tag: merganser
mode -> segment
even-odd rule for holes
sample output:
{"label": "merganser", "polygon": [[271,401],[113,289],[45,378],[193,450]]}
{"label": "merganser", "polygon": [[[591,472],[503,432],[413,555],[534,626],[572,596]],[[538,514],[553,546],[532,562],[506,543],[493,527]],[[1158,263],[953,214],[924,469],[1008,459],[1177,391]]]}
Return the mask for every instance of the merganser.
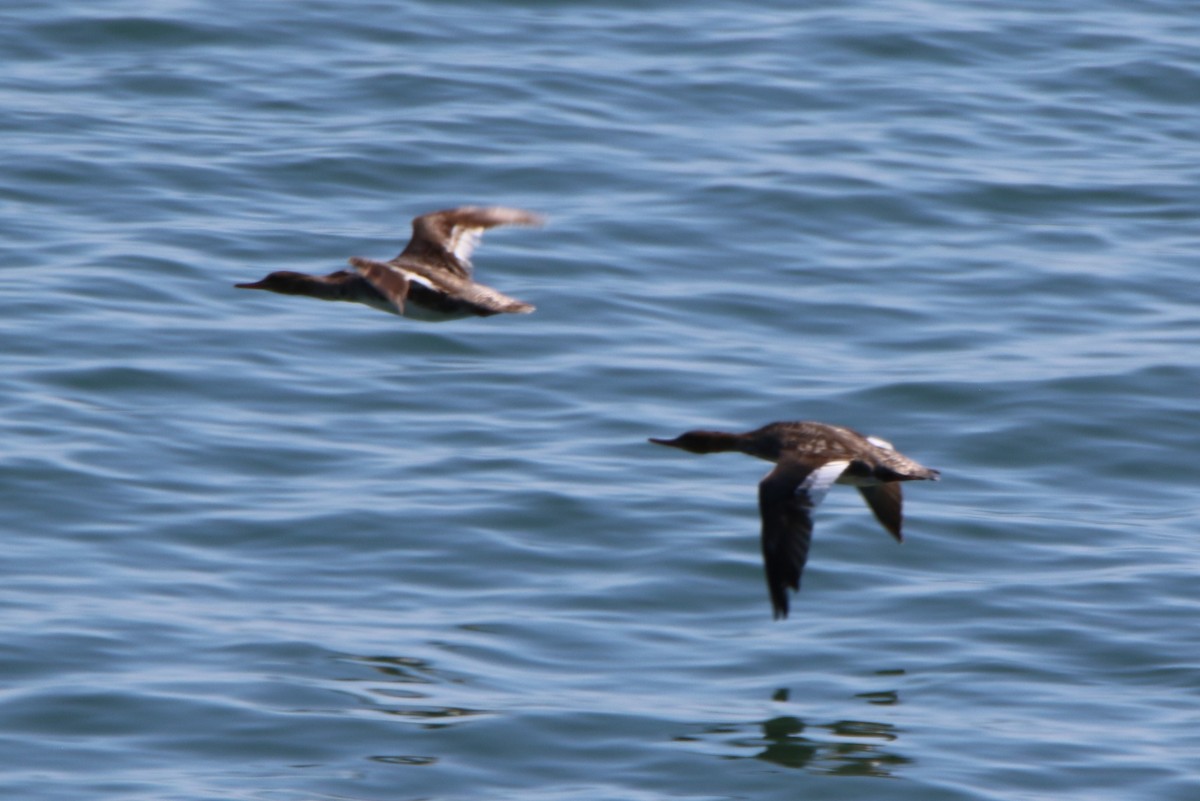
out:
{"label": "merganser", "polygon": [[786,618],[789,610],[788,587],[798,592],[812,537],[812,512],[834,483],[855,485],[879,522],[898,542],[902,542],[902,493],[898,482],[914,480],[937,480],[940,474],[900,454],[891,444],[879,438],[864,436],[848,428],[816,422],[775,422],[741,434],[702,430],[690,431],[672,440],[650,438],[650,442],[701,454],[734,451],[777,463],[759,484],[759,503],[762,522],[762,546],[767,582],[775,619]]}
{"label": "merganser", "polygon": [[543,218],[531,212],[511,208],[466,206],[417,216],[412,222],[412,238],[400,254],[388,262],[356,257],[348,259],[355,271],[341,270],[322,276],[286,271],[273,272],[258,282],[234,284],[237,288],[258,289],[289,295],[303,295],[324,300],[359,302],[390,313],[430,321],[439,321],[472,316],[488,316],[501,313],[531,313],[535,307],[472,280],[471,255],[486,229],[502,225],[539,225]]}

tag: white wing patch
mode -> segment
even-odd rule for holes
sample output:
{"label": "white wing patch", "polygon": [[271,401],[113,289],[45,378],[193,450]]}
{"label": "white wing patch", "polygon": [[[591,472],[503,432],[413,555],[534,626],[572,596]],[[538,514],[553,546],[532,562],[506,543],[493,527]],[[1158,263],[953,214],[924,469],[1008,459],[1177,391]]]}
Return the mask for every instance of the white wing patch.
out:
{"label": "white wing patch", "polygon": [[465,264],[469,265],[471,256],[481,240],[484,229],[477,227],[455,226],[451,233],[450,250],[456,259]]}
{"label": "white wing patch", "polygon": [[866,437],[867,441],[877,447],[889,450],[896,450],[890,442],[874,436]]}
{"label": "white wing patch", "polygon": [[830,461],[811,472],[797,488],[796,493],[807,498],[810,508],[814,508],[820,504],[832,486],[847,468],[851,464],[849,460]]}

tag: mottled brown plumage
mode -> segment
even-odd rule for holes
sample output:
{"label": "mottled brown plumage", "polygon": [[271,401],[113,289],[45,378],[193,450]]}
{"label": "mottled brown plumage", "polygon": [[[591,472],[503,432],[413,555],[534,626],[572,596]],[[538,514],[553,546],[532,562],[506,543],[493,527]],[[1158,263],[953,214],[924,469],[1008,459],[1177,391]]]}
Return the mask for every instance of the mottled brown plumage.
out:
{"label": "mottled brown plumage", "polygon": [[939,473],[904,456],[883,440],[864,436],[848,428],[809,421],[773,423],[741,434],[712,431],[690,431],[672,440],[650,438],[653,443],[679,448],[694,453],[739,452],[777,463],[774,469],[759,484],[759,501],[762,524],[762,546],[767,582],[776,619],[788,617],[789,603],[787,589],[799,590],[801,574],[808,557],[813,525],[811,514],[833,483],[855,485],[878,520],[898,542],[902,541],[902,497],[899,482],[913,480],[938,480]]}
{"label": "mottled brown plumage", "polygon": [[323,300],[359,302],[390,313],[431,321],[509,313],[530,313],[536,308],[473,280],[470,257],[486,229],[502,225],[538,225],[543,219],[531,212],[501,207],[460,207],[419,216],[412,221],[413,235],[405,249],[389,262],[353,257],[349,261],[355,271],[342,270],[323,276],[287,271],[273,272],[258,282],[237,284],[237,288],[258,289],[284,294],[308,296]]}

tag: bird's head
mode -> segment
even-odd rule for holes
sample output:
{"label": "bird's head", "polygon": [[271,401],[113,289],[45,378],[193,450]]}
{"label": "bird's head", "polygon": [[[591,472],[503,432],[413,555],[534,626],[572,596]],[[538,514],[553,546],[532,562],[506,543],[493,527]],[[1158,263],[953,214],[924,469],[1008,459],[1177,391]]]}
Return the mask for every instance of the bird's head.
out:
{"label": "bird's head", "polygon": [[269,274],[261,280],[254,282],[234,284],[236,288],[264,290],[287,295],[293,295],[308,294],[313,281],[313,277],[302,273],[287,271],[277,271]]}

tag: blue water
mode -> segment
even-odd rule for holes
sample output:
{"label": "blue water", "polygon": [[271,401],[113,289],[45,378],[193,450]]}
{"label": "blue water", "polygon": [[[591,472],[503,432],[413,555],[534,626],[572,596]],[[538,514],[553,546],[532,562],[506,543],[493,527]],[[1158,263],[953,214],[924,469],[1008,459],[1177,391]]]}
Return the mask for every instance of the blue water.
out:
{"label": "blue water", "polygon": [[[1193,464],[1200,447],[1200,192],[1200,18],[1188,3],[973,3],[849,0],[797,10],[793,3],[660,5],[517,2],[101,2],[2,10],[0,347],[0,798],[50,800],[801,799],[1192,801],[1200,797],[1200,515]],[[698,457],[645,443],[698,426],[738,430],[784,419],[823,419],[883,436],[945,478],[906,486],[906,544],[896,547],[849,489],[836,489],[817,512],[813,554],[790,620],[773,622],[760,567],[755,485],[768,466],[738,455]],[[404,244],[412,215],[462,203],[507,204],[548,214],[546,228],[491,231],[475,256],[481,280],[539,307],[535,314],[424,325],[361,307],[232,289],[277,268],[328,273],[353,255],[387,259]]]}

